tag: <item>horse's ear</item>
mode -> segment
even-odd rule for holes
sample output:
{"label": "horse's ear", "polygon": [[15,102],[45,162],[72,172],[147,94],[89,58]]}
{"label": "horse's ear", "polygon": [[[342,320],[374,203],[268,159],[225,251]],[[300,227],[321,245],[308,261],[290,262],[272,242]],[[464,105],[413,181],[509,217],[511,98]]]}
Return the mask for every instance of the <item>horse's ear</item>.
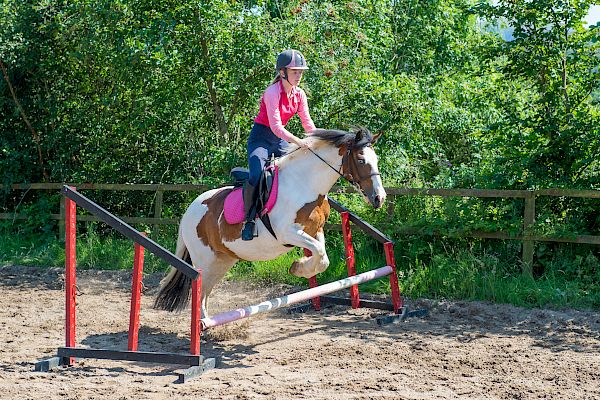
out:
{"label": "horse's ear", "polygon": [[352,127],[355,132],[355,138],[354,142],[356,143],[360,143],[363,140],[365,132],[364,131],[361,127],[355,126]]}
{"label": "horse's ear", "polygon": [[383,135],[383,131],[379,131],[379,133],[377,133],[377,134],[373,136],[373,138],[371,142],[374,146],[375,145],[378,139]]}
{"label": "horse's ear", "polygon": [[353,125],[351,128],[351,132],[355,134],[354,145],[358,147],[362,147],[373,143],[373,136],[370,131],[366,128],[358,125]]}

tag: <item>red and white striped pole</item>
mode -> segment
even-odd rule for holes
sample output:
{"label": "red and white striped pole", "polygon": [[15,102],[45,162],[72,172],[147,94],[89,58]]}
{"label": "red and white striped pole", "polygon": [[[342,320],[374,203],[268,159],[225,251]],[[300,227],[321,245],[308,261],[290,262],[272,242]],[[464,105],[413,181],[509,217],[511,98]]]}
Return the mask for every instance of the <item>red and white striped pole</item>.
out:
{"label": "red and white striped pole", "polygon": [[249,317],[253,315],[272,311],[276,309],[312,299],[312,298],[334,292],[362,283],[388,275],[392,273],[392,267],[385,266],[380,268],[313,288],[273,299],[254,305],[214,315],[215,316],[203,318],[201,321],[203,329],[223,325],[227,323]]}

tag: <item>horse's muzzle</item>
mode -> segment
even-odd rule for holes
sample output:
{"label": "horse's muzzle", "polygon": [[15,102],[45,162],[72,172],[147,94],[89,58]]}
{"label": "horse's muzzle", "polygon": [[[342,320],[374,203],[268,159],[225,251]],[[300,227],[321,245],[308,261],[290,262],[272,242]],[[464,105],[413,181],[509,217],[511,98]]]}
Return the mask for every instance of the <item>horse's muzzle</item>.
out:
{"label": "horse's muzzle", "polygon": [[371,203],[374,208],[377,209],[381,208],[386,198],[379,195],[375,195],[375,196],[371,198]]}

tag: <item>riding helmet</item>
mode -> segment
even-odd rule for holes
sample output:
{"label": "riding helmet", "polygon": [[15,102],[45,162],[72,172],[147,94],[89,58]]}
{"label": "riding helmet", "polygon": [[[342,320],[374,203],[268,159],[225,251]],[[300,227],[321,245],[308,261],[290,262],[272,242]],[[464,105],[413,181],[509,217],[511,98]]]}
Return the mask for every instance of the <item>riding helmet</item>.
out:
{"label": "riding helmet", "polygon": [[306,70],[309,69],[307,65],[306,61],[303,55],[299,51],[290,49],[284,51],[280,53],[277,59],[276,66],[276,72],[283,68]]}

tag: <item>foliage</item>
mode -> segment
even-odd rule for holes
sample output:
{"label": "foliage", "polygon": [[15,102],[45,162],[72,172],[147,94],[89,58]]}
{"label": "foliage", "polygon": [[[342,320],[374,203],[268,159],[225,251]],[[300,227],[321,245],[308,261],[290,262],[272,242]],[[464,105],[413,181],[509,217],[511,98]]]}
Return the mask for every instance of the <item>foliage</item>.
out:
{"label": "foliage", "polygon": [[[334,2],[313,1],[175,2],[169,0],[104,2],[99,0],[61,2],[4,0],[0,13],[0,58],[7,74],[0,86],[2,165],[4,183],[29,181],[158,182],[190,182],[223,183],[231,166],[245,164],[245,142],[261,93],[273,74],[274,57],[282,48],[295,47],[306,53],[311,68],[304,86],[309,93],[313,116],[319,127],[342,127],[358,123],[386,133],[380,144],[385,181],[394,184],[528,188],[549,185],[584,187],[597,184],[598,110],[591,92],[598,87],[597,29],[583,27],[581,21],[590,2],[563,3],[553,8],[542,2],[501,2],[474,6],[467,0],[422,3],[411,0]],[[514,41],[503,41],[488,29],[499,20],[513,30]],[[298,130],[300,125],[294,120],[289,129]]]}
{"label": "foliage", "polygon": [[[557,187],[589,189],[600,187],[599,26],[585,27],[581,21],[593,1],[502,0],[478,3],[471,0],[432,1],[400,0],[246,0],[242,1],[140,0],[1,0],[0,5],[0,184],[47,181],[107,183],[202,183],[212,186],[226,183],[230,168],[246,164],[245,143],[262,92],[272,78],[276,54],[286,48],[297,48],[306,55],[310,68],[302,85],[308,94],[313,117],[318,127],[343,128],[356,123],[384,133],[377,146],[385,186],[456,187],[518,189]],[[356,195],[340,195],[341,201],[371,222],[451,236],[458,231],[505,231],[515,235],[522,232],[522,200],[396,197],[393,222],[385,211],[370,211]],[[539,203],[537,221],[531,232],[567,235],[597,233],[600,222],[596,201],[549,199]],[[2,222],[3,229],[25,235],[56,236],[58,230],[47,214],[58,213],[57,195],[24,193],[4,189],[0,194],[0,211],[27,214],[28,220]],[[469,260],[470,244],[458,241],[453,253],[433,257],[433,251],[441,251],[435,239],[420,238],[411,247],[432,250],[425,264],[414,260],[414,282],[424,279],[421,268],[434,280],[436,268],[449,272],[453,267],[485,286],[497,280],[482,282],[468,271],[482,264]],[[117,214],[135,216],[151,214],[155,199],[143,194],[109,195],[98,192],[91,196]],[[569,246],[540,245],[536,263],[540,278],[553,283],[560,258],[553,255]],[[192,194],[165,195],[164,216],[179,216]],[[453,293],[471,296],[474,292],[457,278]],[[590,259],[583,249],[567,259],[573,266]],[[289,130],[301,132],[299,121],[292,120]],[[491,258],[470,254],[489,267]],[[514,261],[509,245],[502,257]],[[94,234],[105,237],[101,227]],[[598,259],[598,249],[589,252]]]}
{"label": "foliage", "polygon": [[517,89],[522,95],[497,98],[497,104],[507,111],[506,119],[491,128],[498,132],[491,141],[498,149],[498,164],[507,166],[503,178],[507,185],[515,187],[553,186],[584,187],[598,184],[598,157],[600,150],[599,114],[595,102],[590,95],[598,86],[600,75],[598,68],[599,34],[598,28],[584,28],[582,20],[593,1],[554,2],[521,0],[517,1],[499,1],[492,5],[482,4],[477,10],[488,18],[501,18],[512,31],[512,40],[495,43],[487,50],[493,55],[494,67],[502,75],[501,82],[508,90]]}
{"label": "foliage", "polygon": [[[4,229],[0,229],[0,265],[20,265],[64,268],[65,262],[65,256],[64,241],[52,236],[38,235],[34,236],[27,233],[17,233]],[[134,247],[131,241],[119,235],[103,235],[96,224],[90,224],[83,230],[84,234],[78,233],[76,253],[77,263],[77,269],[95,269],[124,270],[131,269],[133,265]],[[147,251],[144,260],[144,272],[149,273],[166,270],[167,264]],[[167,247],[174,248],[175,242],[174,235],[172,233],[161,238],[161,242]]]}

